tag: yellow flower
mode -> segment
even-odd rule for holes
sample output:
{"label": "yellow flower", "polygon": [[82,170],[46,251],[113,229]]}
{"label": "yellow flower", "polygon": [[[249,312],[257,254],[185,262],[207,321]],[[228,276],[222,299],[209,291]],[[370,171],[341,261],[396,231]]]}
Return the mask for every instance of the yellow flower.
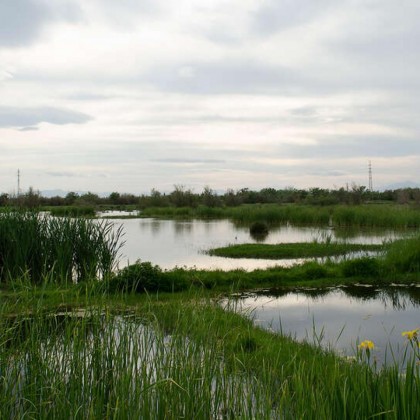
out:
{"label": "yellow flower", "polygon": [[413,341],[411,340],[416,340],[418,334],[419,328],[409,331],[402,332],[402,336],[406,336],[408,340]]}
{"label": "yellow flower", "polygon": [[358,348],[362,350],[370,350],[374,349],[375,346],[373,342],[369,340],[365,340],[359,344]]}

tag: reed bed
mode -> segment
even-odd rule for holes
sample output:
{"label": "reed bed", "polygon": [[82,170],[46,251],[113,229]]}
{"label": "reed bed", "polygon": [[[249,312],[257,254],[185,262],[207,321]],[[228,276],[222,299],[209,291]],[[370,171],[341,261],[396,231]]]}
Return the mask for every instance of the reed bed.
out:
{"label": "reed bed", "polygon": [[393,368],[377,371],[366,363],[349,362],[317,347],[296,343],[292,340],[254,327],[251,320],[230,311],[226,311],[200,295],[195,294],[183,299],[150,299],[138,304],[134,314],[114,313],[110,307],[104,306],[63,314],[52,314],[39,310],[29,316],[17,316],[12,319],[0,309],[0,417],[5,418],[188,418],[250,418],[275,419],[318,418],[322,419],[341,418],[356,419],[376,417],[384,419],[414,419],[420,416],[418,397],[420,390],[419,367],[410,363],[404,374]]}
{"label": "reed bed", "polygon": [[264,222],[270,225],[289,223],[297,225],[315,225],[324,226],[331,225],[337,227],[383,227],[397,229],[416,228],[420,227],[420,209],[414,207],[399,205],[364,205],[330,206],[323,207],[306,205],[290,205],[256,204],[254,205],[244,205],[236,207],[212,208],[201,206],[196,208],[188,207],[177,208],[173,207],[149,208],[142,210],[142,217],[179,218],[227,218],[237,223],[249,225],[254,222]]}
{"label": "reed bed", "polygon": [[0,282],[7,282],[18,279],[26,279],[31,282],[42,283],[47,277],[53,282],[78,282],[98,278],[105,278],[110,275],[116,263],[120,246],[121,229],[114,230],[112,224],[106,221],[96,222],[85,219],[54,218],[30,212],[9,211],[0,215]]}

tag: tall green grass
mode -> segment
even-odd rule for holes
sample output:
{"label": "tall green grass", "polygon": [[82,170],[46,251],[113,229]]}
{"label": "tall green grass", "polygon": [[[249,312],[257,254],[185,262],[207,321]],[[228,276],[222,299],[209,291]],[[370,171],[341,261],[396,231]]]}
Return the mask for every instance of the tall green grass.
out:
{"label": "tall green grass", "polygon": [[58,207],[48,207],[48,211],[49,211],[51,215],[59,217],[94,217],[96,213],[94,206],[60,206]]}
{"label": "tall green grass", "polygon": [[142,211],[142,217],[193,218],[227,218],[242,224],[250,224],[257,221],[273,225],[277,224],[288,223],[299,225],[332,225],[336,227],[385,227],[399,229],[420,227],[420,209],[413,207],[398,205],[362,205],[332,206],[324,207],[304,205],[291,205],[255,204],[235,207],[213,208],[202,206],[195,208],[188,207],[180,208],[171,207],[153,208],[147,208]]}
{"label": "tall green grass", "polygon": [[121,229],[114,231],[111,223],[105,221],[97,222],[85,219],[55,218],[44,216],[31,212],[10,211],[0,215],[0,282],[7,282],[20,278],[25,278],[35,283],[41,283],[47,277],[56,282],[78,282],[96,278],[106,278],[112,271],[117,259],[120,246]]}
{"label": "tall green grass", "polygon": [[[30,316],[11,316],[0,307],[0,417],[5,418],[199,418],[229,418],[294,419],[298,418],[341,419],[377,418],[388,419],[412,419],[420,417],[420,374],[418,366],[409,363],[404,376],[394,367],[377,372],[365,364],[351,363],[321,349],[255,328],[250,320],[215,305],[200,294],[178,299],[163,300],[150,297],[149,303],[137,303],[137,311],[129,316],[112,312],[110,307],[100,306],[75,313],[49,314],[39,309]],[[122,300],[117,306],[125,307]]]}

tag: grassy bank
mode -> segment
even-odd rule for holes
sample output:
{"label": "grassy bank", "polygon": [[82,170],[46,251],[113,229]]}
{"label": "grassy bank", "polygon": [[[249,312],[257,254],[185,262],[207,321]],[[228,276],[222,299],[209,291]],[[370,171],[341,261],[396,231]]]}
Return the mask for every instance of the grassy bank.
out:
{"label": "grassy bank", "polygon": [[366,205],[330,206],[323,207],[306,205],[256,205],[244,205],[236,207],[213,208],[204,206],[179,208],[173,207],[149,208],[142,210],[141,217],[180,218],[227,218],[239,223],[248,224],[258,221],[264,222],[270,225],[289,223],[297,225],[315,225],[326,226],[330,224],[337,227],[383,227],[399,229],[420,227],[420,208],[401,205],[373,204]]}
{"label": "grassy bank", "polygon": [[[164,292],[174,292],[200,288],[221,292],[263,288],[295,287],[299,286],[322,287],[343,284],[350,284],[358,282],[379,285],[384,285],[392,283],[420,283],[420,236],[411,238],[396,241],[386,246],[386,251],[377,256],[367,256],[335,262],[328,261],[324,262],[310,261],[303,264],[289,267],[277,267],[252,271],[238,270],[226,271],[216,270],[212,271],[180,268],[164,271],[148,262],[139,262],[123,269],[112,279],[104,285],[109,291]],[[296,254],[297,257],[303,254]]]}
{"label": "grassy bank", "polygon": [[320,243],[311,242],[307,243],[285,243],[273,245],[271,244],[244,244],[232,245],[225,247],[216,248],[209,250],[209,254],[212,255],[230,258],[244,258],[267,259],[311,258],[320,257],[327,257],[343,255],[350,253],[360,252],[375,251],[383,250],[383,245],[372,245],[337,243]]}
{"label": "grassy bank", "polygon": [[[412,363],[404,376],[392,368],[377,373],[365,363],[350,362],[308,344],[299,344],[290,339],[254,327],[250,320],[221,308],[203,294],[194,292],[180,295],[134,297],[129,295],[108,297],[93,295],[81,296],[73,302],[79,308],[77,312],[53,311],[46,312],[40,297],[32,302],[31,316],[18,314],[19,310],[12,304],[0,306],[0,415],[4,418],[232,418],[290,419],[303,418],[368,418],[374,416],[386,419],[412,419],[420,416],[418,397],[420,390],[419,368]],[[357,356],[366,362],[367,354],[362,350]]]}

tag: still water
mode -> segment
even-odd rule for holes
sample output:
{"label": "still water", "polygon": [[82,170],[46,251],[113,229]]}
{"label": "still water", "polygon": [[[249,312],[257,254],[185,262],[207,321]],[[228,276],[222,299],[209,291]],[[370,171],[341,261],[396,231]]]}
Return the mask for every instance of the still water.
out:
{"label": "still water", "polygon": [[406,337],[402,337],[402,332],[420,328],[420,287],[392,287],[385,289],[362,286],[352,286],[331,289],[287,291],[277,293],[267,292],[260,294],[246,294],[224,303],[232,309],[251,316],[255,324],[267,329],[287,335],[299,341],[305,341],[332,349],[344,356],[356,356],[358,343],[370,339],[375,345],[371,355],[378,365],[389,364],[395,360],[402,365],[405,352],[412,355],[412,350]]}
{"label": "still water", "polygon": [[322,241],[329,237],[333,240],[355,243],[379,244],[388,239],[396,238],[398,234],[391,231],[340,231],[329,228],[309,227],[297,227],[286,225],[272,228],[266,238],[258,241],[251,236],[247,226],[239,226],[228,220],[189,220],[185,221],[146,218],[142,219],[114,219],[115,228],[123,226],[125,244],[121,250],[120,267],[124,266],[128,263],[133,263],[138,259],[151,262],[165,269],[170,269],[176,267],[193,267],[212,270],[216,269],[229,270],[239,268],[247,270],[272,267],[278,265],[289,266],[302,261],[297,259],[281,260],[272,260],[234,259],[211,256],[206,253],[209,249],[233,244],[263,242],[269,244],[292,242],[309,242],[315,240]]}

